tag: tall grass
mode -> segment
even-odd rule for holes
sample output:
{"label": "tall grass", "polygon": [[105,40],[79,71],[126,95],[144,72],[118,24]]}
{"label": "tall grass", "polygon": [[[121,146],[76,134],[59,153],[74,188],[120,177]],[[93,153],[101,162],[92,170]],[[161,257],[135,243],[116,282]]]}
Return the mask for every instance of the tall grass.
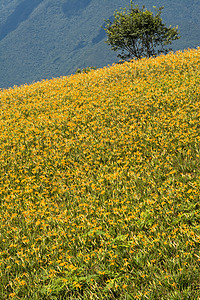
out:
{"label": "tall grass", "polygon": [[149,59],[144,59],[91,71],[87,74],[79,74],[0,91],[0,200],[1,204],[0,215],[1,240],[0,247],[0,299],[182,299],[199,299],[199,269],[200,255],[198,246],[199,240],[200,152],[200,119],[199,74],[200,48]]}

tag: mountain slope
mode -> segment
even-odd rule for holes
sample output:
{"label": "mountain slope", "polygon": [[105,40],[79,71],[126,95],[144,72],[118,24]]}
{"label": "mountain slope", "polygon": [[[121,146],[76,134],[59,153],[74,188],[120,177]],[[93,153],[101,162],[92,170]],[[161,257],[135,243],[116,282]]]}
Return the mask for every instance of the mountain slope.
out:
{"label": "mountain slope", "polygon": [[[129,4],[129,0],[105,0],[103,1],[95,0],[12,0],[8,1],[2,0],[0,6],[0,88],[27,83],[38,80],[66,75],[72,73],[78,68],[82,68],[88,66],[95,66],[100,67],[118,61],[116,53],[112,52],[104,42],[106,37],[104,30],[100,28],[104,24],[104,19],[110,18],[113,14],[114,10]],[[200,7],[199,0],[183,0],[179,2],[170,0],[149,0],[142,1],[140,0],[136,2],[140,5],[145,4],[147,8],[152,9],[153,5],[159,6],[164,5],[163,18],[168,25],[179,25],[182,38],[173,44],[173,50],[195,47],[199,45],[200,37],[199,29],[200,25],[198,16]]]}
{"label": "mountain slope", "polygon": [[200,48],[163,55],[155,58],[143,59],[94,70],[86,74],[76,74],[1,91],[0,132],[0,299],[47,300],[59,299],[100,300],[150,299],[161,300],[184,299],[197,300],[199,296],[199,285],[200,271],[199,267],[200,191],[200,128],[199,124],[200,112]]}

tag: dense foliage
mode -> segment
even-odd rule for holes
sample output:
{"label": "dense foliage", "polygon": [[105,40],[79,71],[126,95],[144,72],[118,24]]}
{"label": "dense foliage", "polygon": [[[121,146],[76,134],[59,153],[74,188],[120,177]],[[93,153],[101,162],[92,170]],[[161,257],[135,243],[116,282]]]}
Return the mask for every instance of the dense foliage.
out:
{"label": "dense foliage", "polygon": [[200,48],[132,62],[61,78],[0,91],[1,104],[0,121],[0,258],[0,299],[92,299],[163,299],[167,300],[184,299],[197,300],[199,295],[199,246],[200,142],[200,132],[199,121],[200,116],[199,77]]}
{"label": "dense foliage", "polygon": [[163,7],[157,8],[155,17],[150,10],[145,9],[144,5],[141,10],[137,5],[133,6],[132,1],[130,7],[130,8],[121,9],[121,11],[116,10],[114,14],[114,21],[107,20],[105,30],[107,34],[107,38],[106,43],[110,45],[112,50],[117,51],[122,53],[117,56],[123,59],[129,59],[156,56],[162,53],[166,53],[173,49],[167,47],[174,40],[179,39],[178,32],[178,28],[171,28],[171,26],[167,27],[162,21],[161,14]]}

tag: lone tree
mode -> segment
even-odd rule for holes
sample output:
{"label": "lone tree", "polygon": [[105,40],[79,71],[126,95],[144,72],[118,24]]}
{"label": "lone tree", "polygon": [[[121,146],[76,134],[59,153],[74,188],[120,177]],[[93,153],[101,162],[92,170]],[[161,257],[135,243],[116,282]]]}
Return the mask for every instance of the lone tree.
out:
{"label": "lone tree", "polygon": [[121,54],[117,55],[122,59],[131,59],[135,57],[137,59],[144,57],[156,56],[162,53],[166,53],[172,49],[164,47],[173,42],[173,40],[179,39],[178,33],[178,27],[171,28],[171,26],[167,27],[162,21],[161,14],[163,7],[158,8],[154,7],[156,12],[155,16],[151,11],[147,10],[144,5],[141,10],[136,4],[134,7],[131,0],[131,4],[130,8],[125,8],[114,12],[114,20],[112,23],[109,19],[104,21],[106,24],[104,29],[107,35],[107,39],[106,43],[110,45],[112,50],[117,51],[121,50]]}

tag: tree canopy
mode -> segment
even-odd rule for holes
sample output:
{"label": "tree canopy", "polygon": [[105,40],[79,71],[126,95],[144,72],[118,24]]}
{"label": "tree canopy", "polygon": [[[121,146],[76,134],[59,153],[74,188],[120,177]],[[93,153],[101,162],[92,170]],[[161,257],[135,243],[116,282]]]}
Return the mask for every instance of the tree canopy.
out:
{"label": "tree canopy", "polygon": [[118,56],[122,59],[130,59],[134,58],[138,59],[144,57],[156,56],[162,53],[166,53],[171,50],[167,45],[171,44],[173,40],[176,40],[180,38],[179,35],[178,26],[172,28],[171,26],[167,27],[163,22],[161,16],[162,11],[163,7],[158,8],[154,7],[156,14],[154,15],[151,11],[146,9],[144,5],[141,10],[136,4],[134,7],[131,1],[130,8],[125,8],[120,11],[116,10],[114,13],[114,20],[112,23],[109,19],[105,20],[106,24],[105,29],[107,35],[107,39],[106,43],[110,45],[112,50],[117,51],[122,51]]}

